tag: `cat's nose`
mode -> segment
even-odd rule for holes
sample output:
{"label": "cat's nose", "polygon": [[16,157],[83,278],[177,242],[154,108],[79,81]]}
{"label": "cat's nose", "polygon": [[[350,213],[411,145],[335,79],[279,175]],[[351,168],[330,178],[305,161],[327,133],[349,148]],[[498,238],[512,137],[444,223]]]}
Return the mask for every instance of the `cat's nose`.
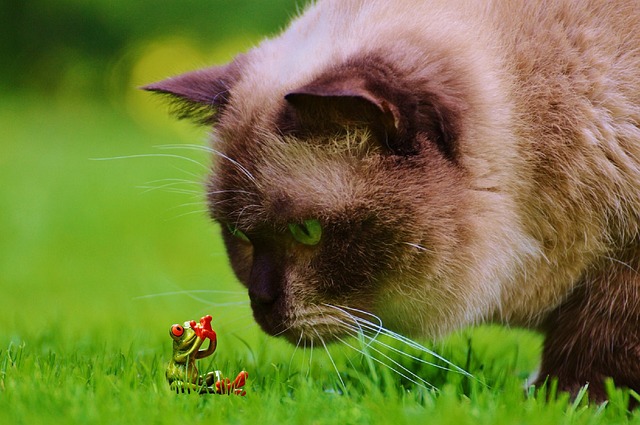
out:
{"label": "cat's nose", "polygon": [[249,296],[252,303],[253,304],[264,306],[272,304],[276,301],[277,297],[272,293],[268,291],[264,290],[264,288],[254,288],[252,287],[249,291]]}
{"label": "cat's nose", "polygon": [[273,255],[266,253],[259,253],[255,252],[249,283],[249,294],[252,304],[266,306],[275,303],[279,296],[280,292],[282,276],[281,269]]}

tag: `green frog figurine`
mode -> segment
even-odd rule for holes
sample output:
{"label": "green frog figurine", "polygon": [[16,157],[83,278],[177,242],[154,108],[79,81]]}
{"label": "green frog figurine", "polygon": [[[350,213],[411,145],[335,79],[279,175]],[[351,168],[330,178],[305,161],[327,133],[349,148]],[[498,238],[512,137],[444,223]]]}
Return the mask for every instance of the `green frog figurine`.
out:
{"label": "green frog figurine", "polygon": [[[172,389],[178,392],[197,392],[201,394],[206,393],[246,395],[246,391],[242,388],[245,384],[248,374],[245,370],[240,372],[234,381],[223,377],[220,371],[210,372],[203,376],[199,375],[195,360],[210,356],[217,348],[217,337],[211,326],[212,318],[209,314],[200,319],[200,324],[194,321],[186,322],[182,325],[175,324],[170,327],[170,335],[173,340],[173,356],[166,370],[166,377]],[[209,342],[208,348],[202,350],[200,349],[207,338]]]}

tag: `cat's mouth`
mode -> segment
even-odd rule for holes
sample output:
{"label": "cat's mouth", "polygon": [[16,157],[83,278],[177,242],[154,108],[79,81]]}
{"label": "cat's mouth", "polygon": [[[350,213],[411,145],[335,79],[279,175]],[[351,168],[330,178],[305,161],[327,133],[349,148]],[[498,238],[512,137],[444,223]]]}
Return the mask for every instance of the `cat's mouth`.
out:
{"label": "cat's mouth", "polygon": [[324,343],[338,341],[350,336],[354,336],[360,333],[368,333],[375,332],[381,327],[382,323],[375,315],[355,308],[326,304],[317,304],[295,309],[291,315],[281,318],[274,314],[265,314],[259,307],[254,309],[254,317],[263,330],[272,336],[283,337],[292,343],[298,345],[302,343]]}

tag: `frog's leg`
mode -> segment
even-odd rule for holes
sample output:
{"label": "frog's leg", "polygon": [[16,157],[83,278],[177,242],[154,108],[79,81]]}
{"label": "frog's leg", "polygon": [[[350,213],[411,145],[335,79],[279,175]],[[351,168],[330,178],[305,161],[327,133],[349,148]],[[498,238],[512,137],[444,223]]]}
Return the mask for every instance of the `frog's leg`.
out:
{"label": "frog's leg", "polygon": [[202,393],[202,386],[194,383],[190,383],[178,380],[176,380],[171,383],[170,388],[177,393],[192,393],[190,392],[198,393]]}
{"label": "frog's leg", "polygon": [[204,375],[203,380],[204,380],[204,384],[208,386],[209,387],[213,387],[215,383],[218,379],[218,374],[220,374],[220,371],[216,371],[214,372],[208,372],[208,373]]}
{"label": "frog's leg", "polygon": [[241,371],[233,381],[228,378],[223,377],[222,373],[219,371],[215,371],[215,392],[219,394],[233,394],[242,396],[246,395],[246,391],[242,389],[246,382],[246,378],[248,377],[248,373],[245,371]]}
{"label": "frog's leg", "polygon": [[218,394],[229,394],[230,380],[229,378],[224,377],[221,371],[218,370],[214,372],[215,374],[215,392]]}
{"label": "frog's leg", "polygon": [[241,388],[245,386],[246,380],[248,376],[248,372],[244,371],[241,371],[234,380],[231,384],[230,389],[234,394],[243,396],[246,395],[246,391]]}
{"label": "frog's leg", "polygon": [[[185,352],[175,356],[175,361],[178,363],[187,363],[189,357],[199,350],[204,341],[203,339],[197,338],[195,343],[193,345],[189,350]],[[197,352],[196,354],[196,358],[200,358],[201,357],[197,357]]]}
{"label": "frog's leg", "polygon": [[[207,336],[207,339],[209,339],[209,345],[207,349],[198,351],[195,356],[196,359],[201,359],[205,357],[210,356],[216,350],[217,346],[217,338],[215,332],[211,331],[212,335],[213,336]],[[198,346],[202,345],[202,343]]]}

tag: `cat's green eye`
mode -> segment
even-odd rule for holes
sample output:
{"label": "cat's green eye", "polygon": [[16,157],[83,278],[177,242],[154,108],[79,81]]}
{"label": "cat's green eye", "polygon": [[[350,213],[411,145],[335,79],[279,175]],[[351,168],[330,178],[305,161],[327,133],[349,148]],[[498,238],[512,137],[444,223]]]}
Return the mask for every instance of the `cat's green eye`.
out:
{"label": "cat's green eye", "polygon": [[227,224],[227,227],[230,233],[235,237],[245,242],[250,242],[249,238],[246,235],[246,234],[241,231],[236,227],[231,225],[232,224]]}
{"label": "cat's green eye", "polygon": [[322,227],[319,221],[315,219],[309,219],[300,224],[301,223],[295,223],[287,225],[294,239],[298,242],[305,245],[315,245],[319,243],[322,235]]}

